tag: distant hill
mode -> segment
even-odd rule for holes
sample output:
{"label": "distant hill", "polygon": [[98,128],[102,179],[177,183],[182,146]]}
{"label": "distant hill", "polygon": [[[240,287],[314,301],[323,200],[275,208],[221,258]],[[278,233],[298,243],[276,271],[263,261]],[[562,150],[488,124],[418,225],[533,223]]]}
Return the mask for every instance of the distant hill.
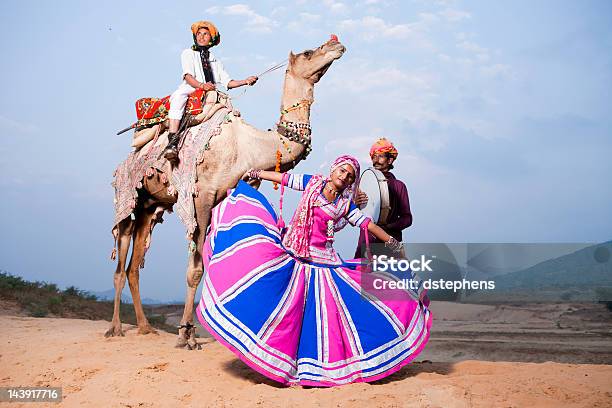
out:
{"label": "distant hill", "polygon": [[[98,300],[111,301],[115,300],[114,299],[115,290],[113,289],[108,289],[110,290],[102,291],[92,291],[88,292],[94,295],[95,295]],[[126,303],[132,303],[131,295],[130,293],[129,296],[122,292],[121,298],[121,302]],[[129,289],[128,292],[129,293]]]}
{"label": "distant hill", "polygon": [[[111,289],[104,291],[90,291],[89,293],[96,296],[100,300],[110,301],[114,301],[115,289]],[[178,304],[182,304],[185,300],[180,300],[162,301],[157,299],[147,298],[142,298],[142,303],[149,305],[157,305]],[[124,303],[133,303],[130,290],[127,286],[123,289],[121,296],[121,301]]]}
{"label": "distant hill", "polygon": [[532,300],[559,300],[612,301],[612,241],[594,245],[560,257],[541,262],[531,267],[522,270],[501,275],[495,276],[495,291],[475,291],[469,292],[468,300],[482,300],[504,298],[511,299]]}
{"label": "distant hill", "polygon": [[533,288],[584,286],[588,287],[607,286],[612,285],[612,262],[611,258],[612,250],[612,242],[605,243],[591,246],[567,255],[545,261],[523,270],[495,277],[497,289],[506,289],[522,287]]}

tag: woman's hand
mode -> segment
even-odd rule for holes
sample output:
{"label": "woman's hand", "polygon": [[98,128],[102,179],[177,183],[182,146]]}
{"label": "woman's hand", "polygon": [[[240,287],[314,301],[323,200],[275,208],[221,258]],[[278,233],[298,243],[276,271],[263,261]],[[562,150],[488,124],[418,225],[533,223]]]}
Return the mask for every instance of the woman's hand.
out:
{"label": "woman's hand", "polygon": [[242,176],[242,180],[247,181],[251,179],[261,180],[261,176],[262,170],[258,169],[255,169],[251,168]]}
{"label": "woman's hand", "polygon": [[400,242],[391,236],[380,227],[373,222],[370,222],[367,227],[369,232],[370,232],[377,238],[385,243],[385,247],[387,247],[397,253],[401,253],[403,247],[403,243]]}
{"label": "woman's hand", "polygon": [[360,208],[364,208],[367,204],[369,199],[366,193],[358,189],[354,201],[356,205]]}

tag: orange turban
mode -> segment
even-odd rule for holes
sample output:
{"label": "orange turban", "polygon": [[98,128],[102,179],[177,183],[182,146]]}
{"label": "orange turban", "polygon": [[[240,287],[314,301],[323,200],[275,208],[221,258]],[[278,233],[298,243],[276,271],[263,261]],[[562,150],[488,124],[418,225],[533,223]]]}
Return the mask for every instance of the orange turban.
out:
{"label": "orange turban", "polygon": [[195,36],[199,29],[206,28],[209,32],[211,36],[211,42],[210,46],[214,46],[220,44],[220,34],[216,27],[212,22],[206,21],[199,21],[191,24],[191,30],[193,34],[195,40]]}
{"label": "orange turban", "polygon": [[370,158],[375,154],[384,154],[386,153],[390,155],[394,158],[397,158],[398,154],[397,150],[391,142],[385,138],[380,138],[373,144],[370,150]]}

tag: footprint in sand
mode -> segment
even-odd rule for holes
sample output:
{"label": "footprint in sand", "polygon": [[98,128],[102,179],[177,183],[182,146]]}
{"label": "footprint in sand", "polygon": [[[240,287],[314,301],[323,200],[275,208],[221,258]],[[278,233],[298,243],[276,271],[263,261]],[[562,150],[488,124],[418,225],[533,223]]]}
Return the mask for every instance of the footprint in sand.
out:
{"label": "footprint in sand", "polygon": [[162,363],[157,363],[151,366],[145,367],[145,369],[152,370],[156,372],[159,372],[164,371],[168,368],[169,364],[168,362],[160,362]]}

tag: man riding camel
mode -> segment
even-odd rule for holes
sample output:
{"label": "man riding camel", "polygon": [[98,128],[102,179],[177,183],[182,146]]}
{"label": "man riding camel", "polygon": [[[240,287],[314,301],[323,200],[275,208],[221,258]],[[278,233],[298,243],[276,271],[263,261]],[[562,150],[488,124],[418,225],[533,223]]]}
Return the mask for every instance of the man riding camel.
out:
{"label": "man riding camel", "polygon": [[[385,138],[381,138],[374,143],[370,150],[370,155],[372,162],[372,167],[382,172],[387,181],[389,193],[389,199],[390,211],[387,219],[387,223],[380,226],[384,231],[398,241],[402,243],[402,231],[412,225],[413,217],[410,208],[409,196],[405,184],[399,180],[390,172],[393,168],[393,164],[397,158],[398,152],[393,144]],[[365,234],[363,229],[360,234],[359,241],[355,253],[355,258],[362,257],[365,246]],[[361,207],[367,204],[368,196],[359,190],[354,203]],[[376,243],[381,244],[383,243],[370,233],[369,239],[371,243]],[[381,254],[386,251],[379,246],[373,246],[373,254],[375,254],[377,247]]]}
{"label": "man riding camel", "polygon": [[225,70],[222,63],[209,50],[220,43],[220,33],[212,22],[204,21],[199,21],[191,25],[194,42],[192,47],[184,50],[181,55],[182,73],[182,82],[170,98],[170,108],[168,113],[169,125],[168,145],[164,151],[164,157],[170,161],[176,161],[178,157],[178,145],[180,137],[178,133],[179,126],[189,95],[198,89],[209,91],[215,90],[219,84],[227,89],[256,84],[258,76],[250,76],[243,80],[233,80]]}

